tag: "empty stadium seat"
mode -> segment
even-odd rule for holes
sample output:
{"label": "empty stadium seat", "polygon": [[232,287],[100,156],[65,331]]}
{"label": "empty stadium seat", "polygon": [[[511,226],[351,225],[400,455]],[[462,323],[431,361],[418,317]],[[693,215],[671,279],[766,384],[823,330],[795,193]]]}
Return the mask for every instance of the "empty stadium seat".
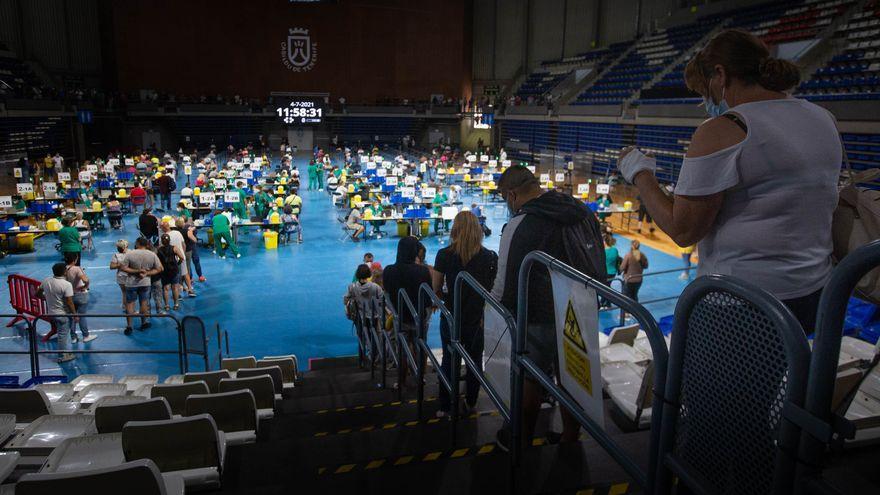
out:
{"label": "empty stadium seat", "polygon": [[118,396],[122,396],[126,394],[127,388],[125,384],[111,383],[92,383],[83,388],[77,393],[76,400],[82,405],[87,406],[92,404],[103,397]]}
{"label": "empty stadium seat", "polygon": [[186,416],[195,416],[201,414],[209,414],[214,420],[218,428],[225,433],[228,446],[255,442],[257,438],[258,422],[256,403],[253,394],[250,390],[239,390],[231,392],[188,396],[186,403]]}
{"label": "empty stadium seat", "polygon": [[65,439],[82,436],[94,433],[94,419],[88,415],[69,414],[71,415],[48,415],[37,418],[10,440],[6,448],[18,451],[25,455],[47,455]]}
{"label": "empty stadium seat", "polygon": [[0,485],[4,482],[14,470],[16,467],[20,458],[20,454],[17,452],[0,452]]}
{"label": "empty stadium seat", "polygon": [[217,429],[215,422],[208,413],[195,416],[156,421],[130,421],[123,427],[122,438],[123,450],[126,461],[141,459],[151,459],[162,473],[173,473],[182,476],[187,487],[215,487],[220,485],[222,471],[225,459],[226,444],[225,435]]}
{"label": "empty stadium seat", "polygon": [[40,469],[40,473],[65,473],[113,467],[124,463],[125,459],[122,447],[122,435],[119,431],[114,433],[104,433],[68,438],[63,441],[53,450]]}
{"label": "empty stadium seat", "polygon": [[[633,429],[642,429],[650,426],[653,397],[652,391],[654,374],[653,363],[649,363],[638,380],[620,382],[608,384],[606,388],[608,394],[614,405],[623,416],[625,427]],[[603,377],[606,370],[603,365]]]}
{"label": "empty stadium seat", "polygon": [[167,400],[162,396],[137,402],[101,404],[95,411],[95,428],[100,433],[110,433],[121,432],[125,424],[129,421],[152,421],[172,418],[172,411]]}
{"label": "empty stadium seat", "polygon": [[50,383],[48,384],[38,384],[33,388],[43,391],[46,395],[50,402],[65,402],[71,399],[74,394],[74,385],[67,383]]}
{"label": "empty stadium seat", "polygon": [[185,487],[182,477],[174,475],[162,475],[154,463],[147,459],[143,459],[121,464],[113,467],[64,473],[35,473],[23,475],[15,487],[15,495],[56,495],[60,493],[94,494],[109,493],[117,493],[123,486],[125,495],[184,495]]}
{"label": "empty stadium seat", "polygon": [[141,396],[131,395],[121,395],[117,396],[113,395],[103,396],[89,406],[83,413],[94,415],[99,407],[110,406],[125,405],[142,402],[148,400],[147,398]]}
{"label": "empty stadium seat", "polygon": [[218,390],[219,383],[221,379],[232,377],[228,371],[224,369],[224,370],[205,372],[186,373],[183,377],[183,382],[188,383],[202,381],[206,383],[211,393],[216,393]]}
{"label": "empty stadium seat", "polygon": [[222,393],[243,390],[248,390],[252,392],[255,400],[259,419],[270,419],[274,417],[275,398],[274,385],[272,378],[268,375],[263,375],[245,378],[225,379],[220,381],[219,391]]}
{"label": "empty stadium seat", "polygon": [[29,423],[40,417],[51,414],[71,414],[77,410],[77,404],[66,402],[51,404],[45,393],[36,389],[0,389],[0,414],[14,414],[19,424]]}
{"label": "empty stadium seat", "polygon": [[242,368],[251,368],[256,367],[256,358],[253,356],[245,356],[247,357],[227,358],[221,359],[221,368],[232,373],[236,372]]}
{"label": "empty stadium seat", "polygon": [[184,415],[186,399],[189,395],[198,394],[206,394],[210,392],[207,384],[203,381],[178,384],[158,384],[153,386],[150,391],[152,398],[162,397],[166,399],[174,415]]}
{"label": "empty stadium seat", "polygon": [[236,378],[247,378],[264,375],[269,375],[272,379],[274,392],[276,396],[276,400],[280,400],[283,389],[283,377],[281,369],[279,366],[268,366],[268,367],[240,369],[236,374]]}
{"label": "empty stadium seat", "polygon": [[158,375],[126,375],[118,381],[118,383],[125,384],[129,393],[135,392],[143,386],[146,385],[150,385],[158,383]]}
{"label": "empty stadium seat", "polygon": [[16,428],[16,416],[13,414],[0,414],[0,445],[2,445],[14,432]]}
{"label": "empty stadium seat", "polygon": [[79,392],[87,386],[92,384],[105,383],[113,383],[114,379],[113,375],[107,374],[83,374],[78,376],[70,382],[73,386],[75,392]]}

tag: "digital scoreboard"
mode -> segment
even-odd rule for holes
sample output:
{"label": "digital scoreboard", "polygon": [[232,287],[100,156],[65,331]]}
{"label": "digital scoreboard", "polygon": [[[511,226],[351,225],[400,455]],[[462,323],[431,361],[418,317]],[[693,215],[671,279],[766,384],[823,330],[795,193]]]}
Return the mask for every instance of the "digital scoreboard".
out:
{"label": "digital scoreboard", "polygon": [[322,124],[326,111],[326,105],[323,98],[299,97],[275,97],[276,107],[274,111],[278,119],[285,124],[290,125],[307,125]]}

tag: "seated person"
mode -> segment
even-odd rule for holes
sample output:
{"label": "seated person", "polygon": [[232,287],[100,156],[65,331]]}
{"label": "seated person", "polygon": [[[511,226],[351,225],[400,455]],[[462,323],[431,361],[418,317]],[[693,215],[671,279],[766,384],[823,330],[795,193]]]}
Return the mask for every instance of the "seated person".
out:
{"label": "seated person", "polygon": [[[447,195],[439,189],[432,201],[433,210],[433,214],[439,217],[442,215],[442,209],[447,201]],[[439,227],[442,223],[444,229],[448,231],[450,221],[437,218],[434,222],[434,229],[436,234],[439,229]]]}
{"label": "seated person", "polygon": [[180,192],[180,196],[181,200],[186,199],[190,199],[191,201],[193,194],[193,190],[189,182],[187,182]]}
{"label": "seated person", "polygon": [[131,189],[130,194],[133,213],[137,211],[138,207],[142,207],[145,205],[147,196],[146,190],[142,187],[140,183],[136,183],[134,187]]}
{"label": "seated person", "polygon": [[[370,205],[365,209],[371,212],[371,213],[374,218],[383,217],[384,209],[381,204],[378,200],[374,199]],[[381,226],[385,225],[387,221],[383,220],[381,221],[372,221],[373,229],[373,234],[382,234],[381,230]]]}
{"label": "seated person", "polygon": [[353,208],[349,214],[346,223],[346,228],[354,233],[350,236],[355,242],[359,242],[359,236],[366,230],[362,223],[362,216],[360,210],[357,208]]}
{"label": "seated person", "polygon": [[184,201],[180,201],[177,205],[177,216],[185,218],[191,218],[192,214],[189,209],[186,205]]}
{"label": "seated person", "polygon": [[111,194],[106,204],[106,211],[112,229],[120,229],[123,215],[121,203],[118,200],[114,194]]}
{"label": "seated person", "polygon": [[298,233],[297,242],[302,243],[301,225],[300,224],[297,215],[294,214],[291,206],[285,206],[281,217],[281,221],[283,225],[282,230],[282,234],[284,237],[284,242],[286,243],[290,242],[290,238],[293,233]]}
{"label": "seated person", "polygon": [[333,190],[332,196],[334,204],[339,205],[343,204],[343,202],[347,196],[347,188],[343,185],[339,185],[334,189],[330,189],[328,186],[328,190]]}
{"label": "seated person", "polygon": [[86,249],[93,249],[93,243],[91,229],[88,221],[83,218],[83,212],[77,212],[73,221],[72,226],[79,230],[80,241]]}

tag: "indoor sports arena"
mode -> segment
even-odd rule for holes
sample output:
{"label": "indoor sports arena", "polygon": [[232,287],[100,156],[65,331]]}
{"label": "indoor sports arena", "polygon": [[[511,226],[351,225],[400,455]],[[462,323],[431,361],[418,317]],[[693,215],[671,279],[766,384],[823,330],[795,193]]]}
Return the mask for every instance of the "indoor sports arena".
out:
{"label": "indoor sports arena", "polygon": [[424,494],[875,495],[880,489],[880,5],[871,0],[0,0],[0,274],[6,283],[0,312],[0,494]]}

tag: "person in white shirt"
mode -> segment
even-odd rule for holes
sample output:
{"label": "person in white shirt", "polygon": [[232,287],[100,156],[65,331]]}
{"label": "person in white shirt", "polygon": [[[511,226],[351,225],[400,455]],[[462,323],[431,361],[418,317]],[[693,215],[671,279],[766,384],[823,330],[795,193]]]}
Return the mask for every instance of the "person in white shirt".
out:
{"label": "person in white shirt", "polygon": [[57,332],[57,347],[61,354],[57,362],[62,363],[71,361],[75,359],[75,355],[69,352],[64,352],[69,350],[70,326],[70,321],[77,322],[79,318],[73,317],[69,320],[66,314],[75,314],[76,310],[73,299],[74,293],[72,284],[65,277],[67,266],[63,263],[57,263],[52,266],[53,277],[46,278],[37,290],[36,295],[45,299],[47,304],[47,312]]}
{"label": "person in white shirt", "polygon": [[192,200],[193,192],[193,188],[192,190],[191,185],[188,181],[180,192],[180,197],[183,201],[183,199],[188,199]]}

